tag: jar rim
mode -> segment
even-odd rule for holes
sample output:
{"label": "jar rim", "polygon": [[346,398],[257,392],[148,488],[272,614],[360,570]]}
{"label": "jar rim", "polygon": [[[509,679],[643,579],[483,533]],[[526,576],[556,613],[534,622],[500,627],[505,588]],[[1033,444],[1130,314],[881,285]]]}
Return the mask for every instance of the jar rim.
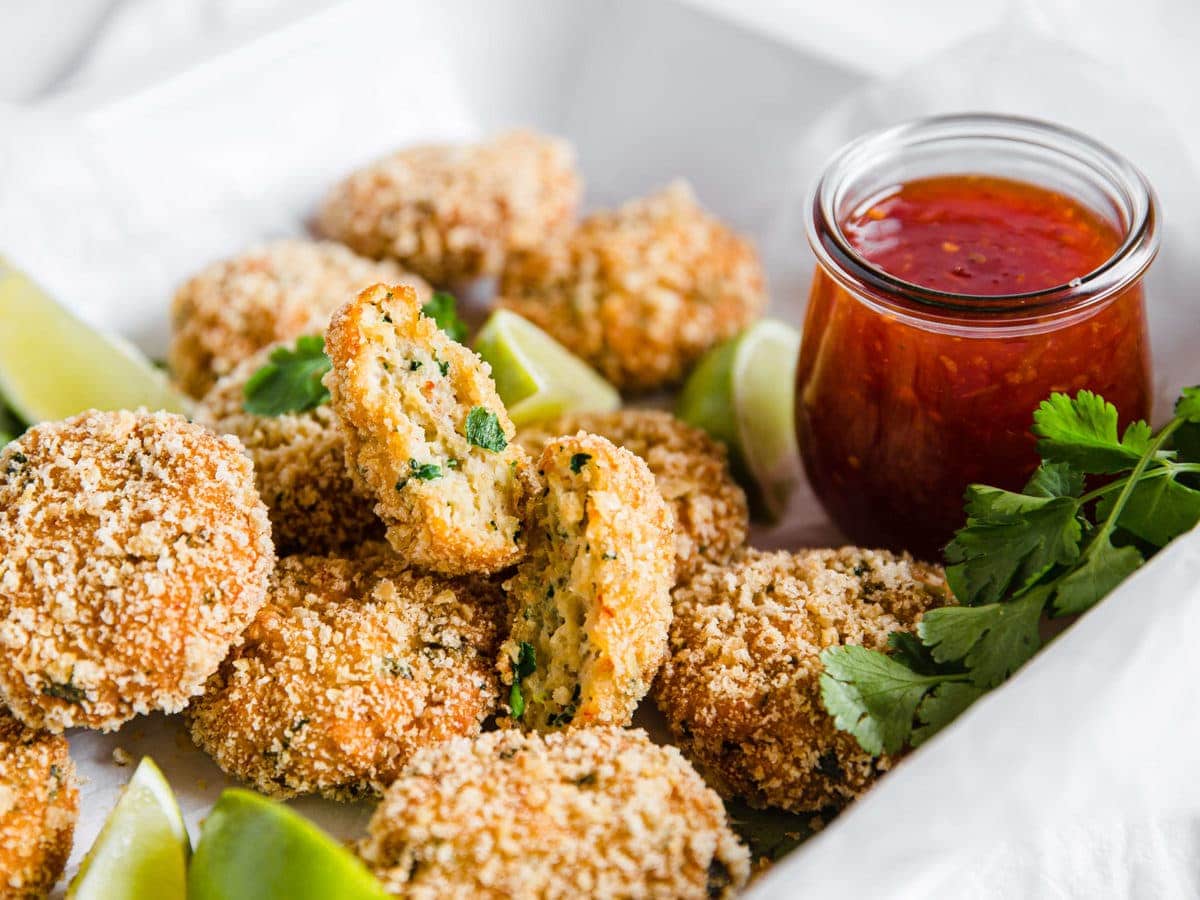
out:
{"label": "jar rim", "polygon": [[[868,133],[843,146],[828,162],[810,195],[807,237],[820,265],[845,287],[867,300],[919,318],[931,317],[977,323],[982,319],[1002,319],[1009,325],[1079,312],[1114,295],[1140,278],[1157,254],[1160,241],[1156,195],[1146,177],[1129,160],[1087,135],[1056,124],[1032,118],[988,113],[968,113],[926,117]],[[1080,166],[1095,184],[1126,213],[1121,244],[1102,265],[1063,284],[1028,292],[985,296],[929,288],[899,278],[866,259],[847,239],[837,214],[838,202],[856,174],[882,159],[942,143],[972,142],[1002,144],[1036,151]]]}

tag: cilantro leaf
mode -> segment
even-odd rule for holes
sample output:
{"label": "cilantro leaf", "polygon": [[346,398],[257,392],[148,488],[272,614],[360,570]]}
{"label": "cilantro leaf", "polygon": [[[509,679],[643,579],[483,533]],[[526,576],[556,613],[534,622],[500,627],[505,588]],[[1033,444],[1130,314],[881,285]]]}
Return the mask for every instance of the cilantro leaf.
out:
{"label": "cilantro leaf", "polygon": [[460,343],[467,337],[467,327],[457,313],[457,301],[453,294],[443,291],[435,291],[428,302],[422,306],[422,313],[436,322],[437,326],[453,340]]}
{"label": "cilantro leaf", "polygon": [[483,407],[477,407],[471,409],[468,415],[466,425],[466,436],[470,443],[483,449],[495,452],[503,451],[508,445],[507,439],[495,413],[489,411]]}
{"label": "cilantro leaf", "polygon": [[1078,518],[1079,501],[1073,497],[1035,497],[981,485],[971,485],[967,492],[968,525],[958,531],[945,550],[948,582],[960,602],[972,606],[999,601],[1008,592],[1025,590],[1055,565],[1071,563],[1078,556],[1082,527]]}
{"label": "cilantro leaf", "polygon": [[1058,615],[1069,615],[1081,613],[1092,607],[1141,565],[1143,561],[1142,553],[1133,546],[1113,547],[1108,534],[1100,534],[1087,549],[1083,562],[1075,569],[1058,582],[1052,610]]}
{"label": "cilantro leaf", "polygon": [[1025,495],[1048,498],[1067,497],[1079,497],[1083,490],[1084,475],[1066,463],[1043,462],[1033,474],[1023,491]]}
{"label": "cilantro leaf", "polygon": [[515,674],[517,679],[522,679],[532,674],[536,671],[536,651],[532,644],[522,641],[519,645],[518,657],[515,669]]}
{"label": "cilantro leaf", "polygon": [[319,335],[298,337],[294,350],[281,346],[272,351],[266,364],[257,370],[244,385],[244,409],[249,413],[260,416],[274,416],[311,410],[329,401],[331,395],[322,382],[323,375],[331,369],[331,363],[324,351],[324,338]]}
{"label": "cilantro leaf", "polygon": [[1055,393],[1035,410],[1033,431],[1040,439],[1037,445],[1038,452],[1046,461],[1067,463],[1084,472],[1094,474],[1114,473],[1132,468],[1149,448],[1152,431],[1144,421],[1138,421],[1130,424],[1122,437],[1118,438],[1118,412],[1114,406],[1090,391],[1080,390],[1074,399],[1065,394]]}
{"label": "cilantro leaf", "polygon": [[[1136,482],[1118,516],[1117,524],[1124,530],[1145,541],[1158,547],[1163,547],[1176,537],[1189,531],[1200,522],[1200,492],[1184,485],[1171,476],[1162,476]],[[1111,515],[1118,494],[1110,491],[1097,505],[1097,517],[1107,519]]]}
{"label": "cilantro leaf", "polygon": [[1172,438],[1172,446],[1178,461],[1189,463],[1200,463],[1200,424],[1186,422],[1176,430]]}
{"label": "cilantro leaf", "polygon": [[1200,424],[1200,386],[1184,387],[1179,398],[1176,403],[1174,413],[1176,417],[1182,419],[1191,424]]}
{"label": "cilantro leaf", "polygon": [[833,717],[837,727],[854,735],[865,752],[874,755],[898,752],[910,738],[917,707],[928,692],[942,681],[942,676],[919,675],[883,653],[851,645],[826,648],[820,657],[825,669],[820,678],[821,695],[825,708]]}
{"label": "cilantro leaf", "polygon": [[777,809],[759,810],[751,807],[743,801],[729,800],[725,804],[730,824],[747,845],[753,860],[766,859],[772,861],[778,861],[813,833],[812,816],[785,812]]}
{"label": "cilantro leaf", "polygon": [[578,474],[581,472],[583,466],[592,458],[591,454],[583,453],[577,453],[571,456],[570,464],[570,468],[573,473]]}
{"label": "cilantro leaf", "polygon": [[963,660],[968,667],[971,683],[980,688],[990,688],[1001,682],[1033,656],[1040,646],[1039,623],[1048,592],[1043,588],[1039,588],[1014,601],[974,607],[948,606],[925,613],[918,627],[918,633],[924,643],[931,648],[934,659],[940,662]]}
{"label": "cilantro leaf", "polygon": [[522,717],[525,710],[525,703],[519,681],[514,681],[510,689],[509,704],[512,718],[519,719]]}
{"label": "cilantro leaf", "polygon": [[983,695],[985,691],[968,683],[948,682],[940,685],[927,695],[918,708],[917,715],[922,725],[914,730],[911,740],[913,746],[919,746],[957,718],[961,713]]}
{"label": "cilantro leaf", "polygon": [[894,631],[889,634],[888,643],[892,658],[902,663],[915,673],[923,675],[958,674],[964,671],[963,667],[953,662],[948,663],[938,662],[933,656],[929,648],[913,633],[904,631]]}
{"label": "cilantro leaf", "polygon": [[437,479],[442,477],[443,471],[439,465],[432,463],[421,463],[414,459],[410,459],[409,463],[410,465],[411,477],[421,480],[428,481]]}

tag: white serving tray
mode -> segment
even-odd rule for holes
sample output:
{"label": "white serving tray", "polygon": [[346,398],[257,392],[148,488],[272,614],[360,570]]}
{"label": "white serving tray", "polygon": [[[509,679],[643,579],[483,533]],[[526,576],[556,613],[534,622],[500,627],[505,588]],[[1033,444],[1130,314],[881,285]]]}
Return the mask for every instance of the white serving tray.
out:
{"label": "white serving tray", "polygon": [[[773,314],[799,323],[809,262],[798,215],[823,135],[836,135],[839,119],[813,139],[813,120],[866,83],[866,74],[825,56],[798,50],[667,0],[639,3],[494,0],[490,3],[362,0],[337,7],[143,89],[91,89],[34,112],[0,111],[0,250],[91,321],[129,336],[156,357],[165,349],[168,298],[176,284],[205,263],[267,238],[300,232],[325,188],[348,169],[398,145],[420,140],[468,138],[520,123],[565,135],[577,145],[591,206],[612,204],[684,175],[706,204],[764,245],[774,287]],[[1127,744],[1107,739],[1114,729],[1141,728],[1147,740],[1200,740],[1194,720],[1168,731],[1165,712],[1181,701],[1171,633],[1197,633],[1200,541],[1191,536],[1147,568],[1013,680],[887,778],[863,801],[756,885],[755,896],[822,896],[834,890],[866,896],[928,896],[1039,823],[1094,802],[1102,785],[1116,816],[1135,795],[1147,798],[1146,814],[1197,807],[1193,778],[1183,790],[1168,758],[1131,772]],[[178,719],[153,716],[133,721],[115,735],[71,733],[72,751],[84,780],[73,870],[132,770],[113,763],[114,748],[155,757],[177,791],[192,833],[229,779],[190,744]],[[760,545],[798,547],[838,540],[805,486],[784,528],[755,535]],[[360,835],[371,808],[312,799],[294,804],[341,839]],[[1173,389],[1184,379],[1191,360],[1177,353],[1158,361]],[[1090,761],[1065,784],[1057,778],[1068,753]],[[1139,676],[1164,679],[1150,698],[1133,692],[1134,666]],[[1196,273],[1187,259],[1159,278],[1173,285]]]}

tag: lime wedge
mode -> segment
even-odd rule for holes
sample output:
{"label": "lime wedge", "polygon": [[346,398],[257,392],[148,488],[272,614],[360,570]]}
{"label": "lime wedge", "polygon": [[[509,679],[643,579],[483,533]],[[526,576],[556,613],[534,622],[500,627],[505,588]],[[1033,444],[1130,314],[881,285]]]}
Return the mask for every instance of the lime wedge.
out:
{"label": "lime wedge", "polygon": [[246,790],[232,789],[224,791],[205,822],[189,873],[188,900],[270,900],[277,897],[292,900],[361,900],[385,900],[388,896],[376,879],[354,855],[298,813],[283,805]]}
{"label": "lime wedge", "polygon": [[0,388],[0,393],[16,413],[28,423],[62,419],[89,408],[108,409],[134,409],[142,405],[153,410],[187,411],[187,402],[171,388],[164,374],[156,369],[137,349],[116,337],[99,332],[53,300],[28,277],[0,261]]}
{"label": "lime wedge", "polygon": [[734,472],[748,490],[756,509],[775,521],[784,513],[789,497],[801,474],[794,425],[795,372],[801,336],[796,329],[778,320],[764,319],[708,352],[688,378],[676,406],[679,417],[728,445]]}
{"label": "lime wedge", "polygon": [[163,774],[149,757],[141,761],[71,883],[66,894],[68,900],[181,900],[186,897],[186,871],[190,845],[180,809]]}
{"label": "lime wedge", "polygon": [[521,426],[555,417],[563,413],[612,411],[620,407],[621,399],[616,389],[585,363],[539,328],[520,316],[506,310],[496,310],[476,337],[474,348],[484,360],[490,364],[498,392],[516,426]]}

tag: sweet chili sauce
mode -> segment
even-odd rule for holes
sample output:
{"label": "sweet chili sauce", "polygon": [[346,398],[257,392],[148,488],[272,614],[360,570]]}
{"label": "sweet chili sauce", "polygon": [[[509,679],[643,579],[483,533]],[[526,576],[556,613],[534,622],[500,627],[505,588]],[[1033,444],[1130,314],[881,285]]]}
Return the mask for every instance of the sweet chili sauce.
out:
{"label": "sweet chili sauce", "polygon": [[1111,221],[1069,195],[1033,184],[999,177],[967,174],[920,178],[879,191],[847,212],[839,224],[846,243],[865,265],[919,289],[918,297],[867,297],[818,264],[811,291],[798,369],[797,430],[810,482],[835,521],[854,543],[904,549],[933,559],[964,520],[963,493],[969,483],[984,483],[1019,491],[1037,464],[1031,412],[1052,392],[1091,389],[1115,404],[1124,422],[1148,416],[1151,390],[1148,341],[1140,277],[1108,298],[1076,308],[1018,296],[1069,285],[1104,266],[1118,252],[1124,236]]}

